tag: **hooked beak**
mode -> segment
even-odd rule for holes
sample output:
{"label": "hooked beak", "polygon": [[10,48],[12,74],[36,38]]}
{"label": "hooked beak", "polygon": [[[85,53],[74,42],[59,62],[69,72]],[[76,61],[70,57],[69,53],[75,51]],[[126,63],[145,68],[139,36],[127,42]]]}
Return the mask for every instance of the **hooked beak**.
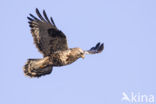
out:
{"label": "hooked beak", "polygon": [[85,57],[85,55],[82,55],[81,58],[84,59]]}

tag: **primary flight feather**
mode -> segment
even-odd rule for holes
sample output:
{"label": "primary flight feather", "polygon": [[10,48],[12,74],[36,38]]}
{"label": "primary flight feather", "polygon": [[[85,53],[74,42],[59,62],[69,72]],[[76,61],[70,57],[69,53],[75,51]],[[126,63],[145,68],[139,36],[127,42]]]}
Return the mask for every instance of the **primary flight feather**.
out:
{"label": "primary flight feather", "polygon": [[50,74],[55,66],[62,66],[70,64],[76,61],[77,59],[82,58],[87,54],[94,54],[102,52],[104,48],[104,44],[101,44],[100,42],[96,44],[97,45],[91,48],[91,49],[86,51],[81,49],[82,48],[68,48],[67,40],[65,34],[57,28],[51,16],[49,21],[49,19],[44,9],[43,12],[43,16],[42,16],[37,8],[36,9],[36,13],[39,18],[38,18],[31,14],[30,15],[28,18],[29,22],[28,22],[31,29],[32,37],[33,35],[34,42],[39,51],[43,54],[43,58],[41,59],[28,59],[27,63],[24,66],[24,71],[25,75],[32,77],[39,77],[43,75]]}

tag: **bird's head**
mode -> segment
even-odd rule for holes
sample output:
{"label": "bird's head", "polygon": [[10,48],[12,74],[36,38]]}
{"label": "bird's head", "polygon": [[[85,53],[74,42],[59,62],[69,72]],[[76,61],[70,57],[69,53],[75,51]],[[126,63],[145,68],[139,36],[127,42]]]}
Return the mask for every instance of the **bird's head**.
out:
{"label": "bird's head", "polygon": [[77,56],[79,58],[83,58],[84,60],[85,56],[85,51],[84,51],[80,48],[73,48],[73,49],[75,56]]}

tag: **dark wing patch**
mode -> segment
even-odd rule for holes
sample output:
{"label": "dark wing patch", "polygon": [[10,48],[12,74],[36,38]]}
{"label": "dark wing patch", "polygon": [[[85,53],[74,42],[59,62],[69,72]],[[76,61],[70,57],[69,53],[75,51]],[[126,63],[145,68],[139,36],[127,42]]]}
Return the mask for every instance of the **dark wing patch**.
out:
{"label": "dark wing patch", "polygon": [[104,49],[104,43],[101,44],[100,42],[96,44],[97,45],[91,48],[91,49],[87,51],[89,54],[93,54],[102,52]]}
{"label": "dark wing patch", "polygon": [[31,26],[31,32],[34,39],[34,42],[41,53],[43,53],[44,56],[47,56],[51,54],[56,51],[63,50],[67,50],[68,48],[66,37],[64,34],[64,33],[57,29],[57,28],[51,16],[49,21],[47,14],[44,9],[43,12],[43,16],[42,16],[37,8],[36,9],[36,13],[39,18],[39,19],[33,15],[31,14],[30,13],[30,17],[27,17],[29,21],[29,23],[28,21],[30,28]]}
{"label": "dark wing patch", "polygon": [[52,29],[48,29],[48,32],[49,36],[54,37],[67,38],[65,36],[61,31],[51,28]]}

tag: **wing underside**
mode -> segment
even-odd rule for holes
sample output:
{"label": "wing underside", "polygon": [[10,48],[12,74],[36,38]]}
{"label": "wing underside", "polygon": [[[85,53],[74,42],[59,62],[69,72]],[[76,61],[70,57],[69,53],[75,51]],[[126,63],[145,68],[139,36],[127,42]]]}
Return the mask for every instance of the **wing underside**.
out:
{"label": "wing underside", "polygon": [[28,21],[30,28],[31,26],[31,32],[34,39],[34,42],[36,46],[39,50],[44,56],[47,56],[51,54],[56,51],[61,50],[67,50],[68,48],[66,37],[64,34],[64,33],[57,29],[57,28],[51,16],[49,21],[47,14],[44,9],[43,12],[43,17],[40,13],[38,9],[36,9],[36,13],[39,18],[35,17],[34,15],[30,14],[30,17],[27,17],[29,21],[29,23]]}
{"label": "wing underside", "polygon": [[95,45],[97,46],[95,46],[90,49],[86,51],[86,54],[94,54],[102,52],[104,49],[104,43],[101,44],[100,42]]}

